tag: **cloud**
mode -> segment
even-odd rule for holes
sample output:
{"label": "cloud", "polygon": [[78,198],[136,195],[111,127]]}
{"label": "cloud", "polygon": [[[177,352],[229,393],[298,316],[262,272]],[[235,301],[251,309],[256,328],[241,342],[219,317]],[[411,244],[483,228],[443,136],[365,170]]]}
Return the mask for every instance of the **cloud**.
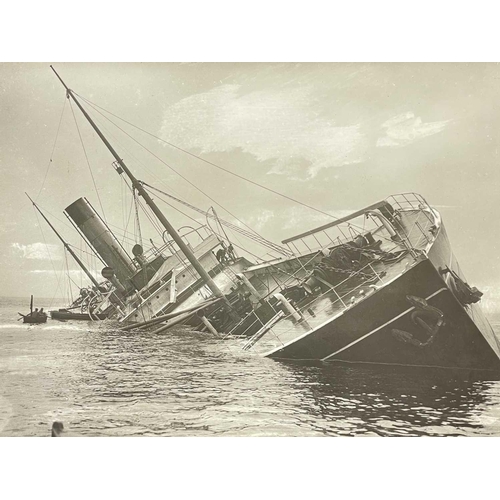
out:
{"label": "cloud", "polygon": [[[265,227],[268,222],[273,220],[275,216],[275,212],[273,210],[263,209],[258,214],[248,217],[247,218],[246,223],[255,230],[259,232]],[[242,224],[237,224],[240,225]]]}
{"label": "cloud", "polygon": [[62,260],[63,256],[59,245],[41,243],[36,243],[25,245],[18,243],[12,243],[11,246],[21,257],[21,258],[37,260]]}
{"label": "cloud", "polygon": [[[311,212],[311,210],[306,207],[292,207],[292,208],[285,210],[283,214],[284,223],[282,227],[285,230],[295,230],[297,234],[304,230],[308,230],[332,222],[336,219],[347,216],[354,212],[354,210],[338,210],[329,212],[334,217],[330,218],[325,215],[318,212]],[[298,227],[304,228],[297,231]]]}
{"label": "cloud", "polygon": [[332,218],[303,206],[294,206],[284,209],[275,211],[271,210],[263,210],[257,215],[250,216],[245,218],[245,222],[254,229],[259,232],[265,231],[270,234],[279,234],[281,239],[289,237],[309,229],[331,222],[336,218],[342,218],[354,212],[356,210],[341,210],[331,211]]}
{"label": "cloud", "polygon": [[258,161],[275,161],[269,173],[283,175],[296,179],[304,180],[314,177],[323,169],[361,162],[365,158],[367,146],[365,136],[360,129],[360,125],[337,126],[333,120],[320,116],[321,108],[314,96],[312,84],[295,87],[286,86],[277,90],[255,91],[241,95],[241,85],[221,85],[207,92],[193,95],[181,100],[166,110],[160,134],[163,138],[186,149],[194,149],[203,153],[232,151],[237,149],[253,155]]}
{"label": "cloud", "polygon": [[420,117],[415,117],[414,112],[408,112],[396,116],[388,120],[381,125],[385,130],[386,136],[378,138],[377,147],[402,147],[422,138],[441,132],[450,120],[424,123]]}

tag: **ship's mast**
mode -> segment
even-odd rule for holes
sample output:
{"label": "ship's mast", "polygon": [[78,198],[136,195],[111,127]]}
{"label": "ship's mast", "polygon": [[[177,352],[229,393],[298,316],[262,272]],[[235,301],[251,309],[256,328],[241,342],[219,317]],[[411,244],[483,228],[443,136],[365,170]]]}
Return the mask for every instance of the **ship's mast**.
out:
{"label": "ship's mast", "polygon": [[205,283],[210,289],[215,296],[223,299],[230,312],[234,314],[231,306],[228,300],[217,286],[213,280],[185,243],[177,232],[164,215],[144,188],[142,184],[132,173],[91,118],[74,95],[73,91],[67,87],[67,86],[52,66],[50,66],[67,91],[67,96],[72,98],[75,103],[116,160],[131,181],[133,189],[136,189],[176,243]]}
{"label": "ship's mast", "polygon": [[94,285],[99,289],[100,285],[94,277],[64,239],[62,237],[52,225],[40,209],[27,193],[25,193],[32,203],[35,208],[41,215],[57,236],[60,239],[64,246],[82,269]]}

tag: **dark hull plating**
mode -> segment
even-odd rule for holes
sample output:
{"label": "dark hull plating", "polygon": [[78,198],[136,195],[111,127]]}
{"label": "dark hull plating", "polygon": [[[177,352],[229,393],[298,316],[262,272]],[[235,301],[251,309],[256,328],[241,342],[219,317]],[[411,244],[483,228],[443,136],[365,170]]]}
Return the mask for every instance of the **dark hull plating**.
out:
{"label": "dark hull plating", "polygon": [[37,317],[23,316],[23,323],[34,324],[39,324],[46,323],[47,321],[47,316]]}
{"label": "dark hull plating", "polygon": [[103,320],[107,318],[107,314],[96,314],[91,316],[87,313],[76,313],[64,311],[50,311],[51,318],[57,320],[77,320],[86,321],[99,320]]}
{"label": "dark hull plating", "polygon": [[[439,270],[445,266],[458,270],[458,266],[451,252],[444,228],[440,232],[429,253],[429,257],[422,260],[393,281],[310,333],[269,354],[270,358],[374,363],[470,369],[500,370],[500,351],[498,342],[490,326],[477,305],[463,307],[449,289]],[[429,333],[412,319],[414,308],[407,298],[408,294],[426,299],[428,304],[440,310],[444,316],[444,322],[431,342],[426,345],[409,342],[396,334],[395,330],[407,332],[422,344],[429,340]]]}

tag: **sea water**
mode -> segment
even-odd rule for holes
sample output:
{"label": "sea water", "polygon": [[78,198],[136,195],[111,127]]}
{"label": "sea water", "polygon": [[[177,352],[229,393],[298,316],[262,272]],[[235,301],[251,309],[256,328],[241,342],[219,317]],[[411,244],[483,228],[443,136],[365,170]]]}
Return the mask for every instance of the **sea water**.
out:
{"label": "sea water", "polygon": [[[49,436],[53,420],[62,420],[69,436],[421,436],[446,436],[450,435],[483,436],[500,435],[500,377],[475,372],[360,365],[313,365],[279,362],[259,357],[242,349],[239,340],[222,340],[181,327],[161,334],[120,332],[114,322],[59,322],[48,319],[47,324],[28,326],[17,320],[19,312],[26,312],[26,299],[0,298],[0,436]],[[499,332],[500,319],[492,317],[492,325]]]}

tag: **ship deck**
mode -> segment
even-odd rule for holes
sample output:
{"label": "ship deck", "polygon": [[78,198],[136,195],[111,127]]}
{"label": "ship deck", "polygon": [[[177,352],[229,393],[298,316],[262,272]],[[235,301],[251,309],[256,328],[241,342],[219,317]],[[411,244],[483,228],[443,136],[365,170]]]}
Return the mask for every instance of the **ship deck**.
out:
{"label": "ship deck", "polygon": [[[372,279],[360,282],[359,277],[349,278],[319,296],[305,299],[297,304],[297,308],[303,317],[300,321],[295,320],[290,314],[279,321],[256,342],[252,345],[251,350],[256,353],[263,355],[280,348],[294,341],[344,313],[364,300],[378,289],[386,286],[410,269],[418,260],[411,252],[407,251],[396,262],[373,261],[360,271],[366,271],[370,268]],[[378,232],[373,234],[376,240],[381,240],[380,249],[387,252],[395,252],[408,249],[408,246],[420,253],[427,251],[434,238],[430,232],[431,226],[435,224],[435,218],[431,212],[422,210],[406,210],[401,212],[399,233],[406,235],[407,245],[393,241],[385,228],[381,227]],[[271,288],[276,286],[274,276],[263,274],[259,279],[261,286]],[[302,272],[296,276],[299,278],[306,274]],[[249,341],[247,339],[241,342],[243,346]]]}

